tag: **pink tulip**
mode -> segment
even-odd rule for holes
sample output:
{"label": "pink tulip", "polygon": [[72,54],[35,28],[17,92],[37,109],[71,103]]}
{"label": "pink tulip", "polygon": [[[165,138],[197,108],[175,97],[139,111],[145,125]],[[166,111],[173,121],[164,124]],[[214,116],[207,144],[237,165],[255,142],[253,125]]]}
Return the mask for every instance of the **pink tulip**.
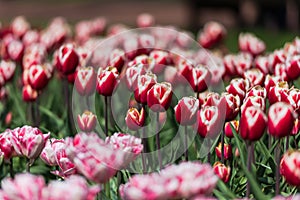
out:
{"label": "pink tulip", "polygon": [[77,118],[77,122],[80,129],[81,130],[85,132],[91,132],[96,127],[97,119],[96,114],[95,116],[92,112],[88,111],[85,111],[82,115],[78,115]]}
{"label": "pink tulip", "polygon": [[119,74],[116,67],[108,67],[105,69],[99,68],[97,76],[97,82],[96,89],[100,95],[107,96],[111,96],[118,85],[119,81]]}
{"label": "pink tulip", "polygon": [[150,109],[155,112],[161,112],[165,111],[170,107],[173,95],[172,88],[171,84],[166,82],[161,82],[163,83],[157,83],[151,87],[151,88],[147,93],[147,104]]}
{"label": "pink tulip", "polygon": [[299,172],[300,168],[300,152],[297,150],[293,151],[289,151],[284,154],[281,160],[280,165],[280,172],[283,177],[284,177],[286,182],[294,186],[300,186],[300,176]]}
{"label": "pink tulip", "polygon": [[258,38],[254,35],[250,33],[241,33],[239,36],[239,47],[241,51],[242,51],[248,52],[255,56],[261,54],[265,51],[266,47],[264,42],[260,39]]}
{"label": "pink tulip", "polygon": [[223,164],[219,162],[216,162],[213,167],[215,173],[223,182],[227,183],[229,181],[231,173],[231,171],[230,167],[228,167]]}
{"label": "pink tulip", "polygon": [[148,92],[152,87],[154,85],[157,83],[157,79],[156,75],[150,72],[148,72],[144,75],[139,75],[138,77],[136,90],[135,88],[134,92],[134,96],[137,102],[144,104],[147,104],[147,94]]}
{"label": "pink tulip", "polygon": [[32,160],[36,159],[40,154],[44,147],[50,135],[50,133],[46,134],[43,134],[38,128],[34,128],[26,125],[20,128],[19,127],[12,130],[11,138],[11,142],[14,148],[14,149],[19,156],[24,156]]}
{"label": "pink tulip", "polygon": [[24,16],[19,16],[15,18],[14,19],[11,24],[11,28],[13,33],[16,37],[20,38],[30,29],[30,25],[27,21]]}
{"label": "pink tulip", "polygon": [[8,161],[15,153],[13,146],[11,142],[11,139],[12,131],[8,129],[7,130],[0,134],[0,154],[2,154],[3,155],[5,160]]}
{"label": "pink tulip", "polygon": [[65,143],[63,139],[56,139],[52,138],[48,140],[47,140],[46,144],[40,155],[40,157],[47,165],[52,166],[57,166],[57,157],[56,155],[58,151],[65,148]]}
{"label": "pink tulip", "polygon": [[89,96],[90,95],[95,91],[96,83],[96,75],[95,71],[93,67],[79,67],[76,73],[76,77],[75,82],[74,84],[77,91],[81,96],[85,95]]}
{"label": "pink tulip", "polygon": [[15,72],[16,66],[15,62],[2,60],[0,63],[0,72],[3,76],[3,77],[7,83],[9,81],[13,78]]}
{"label": "pink tulip", "polygon": [[187,125],[192,125],[196,122],[197,116],[197,112],[199,108],[199,100],[193,97],[183,97],[174,108],[175,112],[175,117],[177,122],[182,125],[186,126]]}

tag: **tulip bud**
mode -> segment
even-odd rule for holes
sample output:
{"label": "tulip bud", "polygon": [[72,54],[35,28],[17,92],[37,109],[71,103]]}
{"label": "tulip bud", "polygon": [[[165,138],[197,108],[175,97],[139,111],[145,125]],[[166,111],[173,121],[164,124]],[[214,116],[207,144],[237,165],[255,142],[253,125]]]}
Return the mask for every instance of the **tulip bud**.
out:
{"label": "tulip bud", "polygon": [[13,78],[15,72],[16,66],[15,62],[2,60],[0,63],[0,72],[3,76],[3,77],[7,83],[9,81]]}
{"label": "tulip bud", "polygon": [[24,52],[24,47],[23,43],[19,40],[12,40],[8,45],[7,47],[7,51],[10,59],[17,62],[21,62],[22,60],[22,59]]}
{"label": "tulip bud", "polygon": [[213,169],[216,175],[225,183],[227,183],[229,181],[230,177],[231,170],[230,167],[227,167],[223,164],[219,162],[216,162],[213,167]]}
{"label": "tulip bud", "polygon": [[149,57],[153,58],[155,62],[155,64],[153,69],[153,73],[158,74],[162,73],[166,66],[167,65],[170,63],[170,59],[169,55],[166,51],[158,50],[154,50],[150,53]]}
{"label": "tulip bud", "polygon": [[10,126],[10,123],[11,125],[13,115],[11,111],[10,111],[6,114],[5,119],[5,124],[6,126]]}
{"label": "tulip bud", "polygon": [[286,60],[286,56],[283,50],[275,50],[271,58],[270,59],[271,64],[272,68],[271,72],[273,72],[275,68],[276,65],[279,64],[285,63]]}
{"label": "tulip bud", "polygon": [[25,47],[27,47],[31,45],[32,44],[37,43],[39,42],[39,38],[40,36],[38,31],[34,30],[30,30],[26,32],[22,39],[22,41]]}
{"label": "tulip bud", "polygon": [[210,83],[212,76],[211,72],[205,67],[200,65],[198,67],[192,68],[187,80],[194,91],[196,93],[202,92],[206,90],[210,84]]}
{"label": "tulip bud", "polygon": [[254,35],[250,33],[241,33],[239,36],[239,47],[241,51],[244,51],[250,53],[254,56],[261,54],[265,51],[266,47],[264,42],[260,39]]}
{"label": "tulip bud", "polygon": [[291,88],[288,92],[288,94],[287,99],[283,99],[283,101],[289,104],[293,107],[294,111],[298,113],[299,115],[300,111],[300,90],[296,88]]}
{"label": "tulip bud", "polygon": [[226,34],[226,30],[224,26],[222,24],[215,22],[211,21],[213,22],[209,22],[204,25],[203,32],[199,34],[198,41],[202,47],[203,46],[205,48],[210,48],[214,45],[222,40]]}
{"label": "tulip bud", "polygon": [[151,87],[151,88],[147,93],[147,102],[148,106],[152,111],[157,112],[163,112],[167,110],[170,106],[172,101],[172,94],[173,96],[172,88],[171,84],[166,82],[161,82],[163,83],[157,83]]}
{"label": "tulip bud", "polygon": [[280,171],[281,175],[285,178],[286,182],[294,186],[300,187],[300,176],[299,172],[300,166],[300,151],[296,150],[294,151],[289,151],[284,154],[281,160],[280,165]]}
{"label": "tulip bud", "polygon": [[261,85],[258,85],[253,87],[247,92],[246,97],[247,98],[253,96],[259,96],[265,99],[267,96],[267,92],[265,88],[260,86]]}
{"label": "tulip bud", "polygon": [[230,54],[229,54],[225,56],[224,56],[223,60],[226,72],[226,75],[231,76],[237,75],[236,74],[237,72],[236,71],[234,63],[235,56]]}
{"label": "tulip bud", "polygon": [[293,56],[287,65],[287,74],[290,80],[294,80],[298,78],[300,75],[300,57],[298,54],[297,56]]}
{"label": "tulip bud", "polygon": [[131,67],[138,64],[142,64],[144,69],[147,71],[151,71],[154,67],[155,63],[155,60],[153,58],[146,55],[142,55],[135,57],[132,61],[128,63],[128,67]]}
{"label": "tulip bud", "polygon": [[174,108],[175,112],[175,117],[177,122],[183,126],[192,125],[196,122],[197,116],[197,112],[199,108],[199,100],[193,97],[183,97]]}
{"label": "tulip bud", "polygon": [[259,107],[261,110],[265,111],[266,107],[265,103],[265,99],[259,96],[251,96],[247,98],[246,98],[243,103],[241,107],[242,112],[245,108],[253,106]]}
{"label": "tulip bud", "polygon": [[256,58],[254,62],[255,68],[259,69],[262,73],[266,75],[269,74],[269,64],[270,66],[269,58],[266,56],[260,56],[256,57]]}
{"label": "tulip bud", "polygon": [[223,93],[222,96],[224,96],[226,101],[226,115],[225,119],[226,121],[230,121],[236,118],[237,115],[240,109],[240,99],[238,95],[234,95],[229,93]]}
{"label": "tulip bud", "polygon": [[252,59],[253,59],[251,55],[247,53],[240,53],[236,55],[233,61],[233,63],[237,72],[238,75],[243,76],[245,71],[246,71],[252,67]]}
{"label": "tulip bud", "polygon": [[138,27],[140,28],[144,28],[153,26],[155,24],[155,20],[153,16],[152,15],[147,13],[142,13],[144,14],[140,14],[137,18],[137,22],[136,22]]}
{"label": "tulip bud", "polygon": [[282,77],[276,76],[267,75],[265,79],[264,85],[267,93],[268,95],[270,88],[271,88],[277,84],[278,82],[283,81],[281,78]]}
{"label": "tulip bud", "polygon": [[50,67],[51,68],[50,64],[46,63],[42,65],[33,65],[29,68],[28,75],[28,80],[31,87],[36,90],[41,90],[47,85],[49,80],[51,77],[51,72],[49,72]]}
{"label": "tulip bud", "polygon": [[46,134],[43,134],[38,128],[34,128],[30,126],[24,126],[20,128],[19,127],[13,130],[11,136],[11,142],[14,148],[14,149],[18,155],[27,157],[29,159],[33,160],[37,158],[40,154],[44,147],[50,135],[50,133]]}
{"label": "tulip bud", "polygon": [[127,114],[125,118],[126,124],[130,130],[137,130],[144,126],[146,114],[144,108],[143,108],[139,111],[135,108],[130,108],[127,112]]}
{"label": "tulip bud", "polygon": [[274,104],[274,103],[282,101],[286,99],[288,99],[288,91],[289,87],[287,82],[283,81],[282,82],[278,82],[275,86],[271,87],[268,94],[268,97],[270,104]]}
{"label": "tulip bud", "polygon": [[287,67],[285,63],[279,63],[281,64],[276,64],[274,74],[276,76],[282,77],[280,78],[285,81],[290,81],[288,76],[287,73]]}
{"label": "tulip bud", "polygon": [[36,100],[38,96],[38,92],[36,90],[32,89],[33,88],[29,85],[25,85],[24,87],[23,85],[22,93],[22,97],[23,101],[28,102],[32,102]]}
{"label": "tulip bud", "polygon": [[126,81],[127,86],[130,91],[135,91],[137,88],[138,77],[141,75],[144,75],[146,72],[143,66],[143,64],[137,64],[127,68],[125,73]]}
{"label": "tulip bud", "polygon": [[14,153],[15,153],[14,150],[13,146],[11,142],[11,139],[12,131],[8,129],[7,130],[0,134],[0,154],[2,153],[6,161],[9,161],[10,157],[11,159]]}
{"label": "tulip bud", "polygon": [[116,67],[108,67],[105,69],[99,68],[97,76],[97,83],[96,88],[99,94],[105,96],[112,96],[113,93],[117,86],[119,82],[119,74]]}
{"label": "tulip bud", "polygon": [[232,127],[233,127],[237,134],[239,131],[239,121],[237,120],[232,120],[234,121],[226,122],[225,125],[224,130],[226,137],[231,138],[235,137],[234,136],[233,134]]}
{"label": "tulip bud", "polygon": [[82,115],[78,115],[77,118],[78,125],[80,129],[81,130],[85,132],[91,132],[95,127],[97,122],[97,118],[93,113],[89,111],[85,111]]}
{"label": "tulip bud", "polygon": [[75,49],[75,46],[72,44],[67,44],[63,45],[59,48],[57,56],[57,68],[62,74],[66,75],[70,74],[74,72],[79,63],[79,57]]}
{"label": "tulip bud", "polygon": [[[45,63],[47,54],[46,47],[43,45],[39,43],[37,44],[33,44],[26,48],[23,58],[22,63],[24,71],[25,70],[29,69],[31,65],[32,66],[33,65]],[[54,54],[54,59],[55,57],[55,52]]]}
{"label": "tulip bud", "polygon": [[230,83],[226,88],[226,90],[227,92],[232,94],[234,95],[238,95],[241,101],[243,101],[244,98],[249,87],[248,83],[250,83],[244,79],[238,78],[236,79],[232,79]]}
{"label": "tulip bud", "polygon": [[119,49],[114,49],[111,54],[108,62],[108,66],[111,66],[117,68],[118,72],[120,73],[122,70],[125,60],[125,52],[123,50]]}
{"label": "tulip bud", "polygon": [[278,138],[284,137],[290,135],[294,125],[294,122],[297,116],[294,112],[293,108],[289,104],[282,102],[278,102],[270,106],[268,116],[268,132],[269,134]]}
{"label": "tulip bud", "polygon": [[30,25],[27,21],[24,16],[19,16],[15,18],[14,19],[11,24],[11,29],[13,33],[16,37],[20,38],[30,29]]}
{"label": "tulip bud", "polygon": [[263,134],[267,124],[267,118],[264,113],[261,109],[257,107],[252,106],[246,108],[242,111],[240,120],[239,129],[241,137],[245,140],[254,141],[259,140]]}
{"label": "tulip bud", "polygon": [[78,93],[83,96],[85,95],[89,96],[90,95],[94,92],[96,84],[96,75],[95,71],[93,67],[80,67],[77,72],[76,75],[75,83],[75,87]]}
{"label": "tulip bud", "polygon": [[207,106],[198,111],[197,116],[197,122],[194,126],[200,136],[204,138],[206,137],[214,139],[220,132],[222,128],[222,122],[223,124],[222,117],[218,108],[219,107],[213,106]]}
{"label": "tulip bud", "polygon": [[250,69],[245,72],[244,73],[244,78],[249,80],[251,86],[262,85],[264,82],[264,74],[258,69]]}
{"label": "tulip bud", "polygon": [[[225,142],[224,147],[224,159],[227,160],[231,158],[232,156],[232,148],[230,144],[226,144]],[[220,144],[215,148],[216,154],[219,159],[221,159],[222,147],[222,143],[218,143]]]}
{"label": "tulip bud", "polygon": [[150,72],[147,73],[143,75],[139,75],[138,77],[136,90],[135,88],[134,92],[134,96],[137,102],[144,104],[147,104],[147,93],[152,87],[154,85],[157,83],[157,79],[156,75]]}

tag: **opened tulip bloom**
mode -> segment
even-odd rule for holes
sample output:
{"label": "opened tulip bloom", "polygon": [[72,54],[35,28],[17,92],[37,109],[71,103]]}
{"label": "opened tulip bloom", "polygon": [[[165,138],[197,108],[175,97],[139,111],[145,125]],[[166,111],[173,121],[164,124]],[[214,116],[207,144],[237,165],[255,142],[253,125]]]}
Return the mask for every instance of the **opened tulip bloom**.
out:
{"label": "opened tulip bloom", "polygon": [[215,173],[223,182],[227,183],[229,181],[231,173],[231,171],[230,167],[228,167],[223,164],[219,162],[216,162],[213,167]]}
{"label": "opened tulip bloom", "polygon": [[80,129],[81,130],[84,132],[91,132],[96,127],[97,119],[96,115],[89,111],[85,111],[82,115],[78,115],[77,118],[77,122]]}
{"label": "opened tulip bloom", "polygon": [[146,114],[144,108],[141,108],[140,112],[138,109],[134,108],[129,108],[128,112],[127,110],[127,116],[126,114],[125,120],[127,127],[131,130],[137,130],[143,127],[145,122]]}
{"label": "opened tulip bloom", "polygon": [[166,82],[161,82],[163,83],[157,83],[151,87],[151,88],[147,93],[147,103],[149,108],[155,112],[163,112],[167,110],[170,107],[172,99],[173,91],[172,93],[172,88],[171,84]]}

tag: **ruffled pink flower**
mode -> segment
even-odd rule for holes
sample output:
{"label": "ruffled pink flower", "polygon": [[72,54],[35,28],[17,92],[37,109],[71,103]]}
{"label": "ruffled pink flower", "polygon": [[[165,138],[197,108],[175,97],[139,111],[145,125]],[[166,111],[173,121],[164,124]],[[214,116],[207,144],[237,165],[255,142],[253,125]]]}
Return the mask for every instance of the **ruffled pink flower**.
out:
{"label": "ruffled pink flower", "polygon": [[44,147],[50,135],[50,133],[46,134],[43,134],[38,128],[34,128],[26,125],[20,128],[19,127],[13,130],[11,136],[11,142],[15,150],[18,155],[27,157],[29,159],[33,160],[37,158],[40,154]]}
{"label": "ruffled pink flower", "polygon": [[3,194],[2,192],[3,198],[5,200],[38,200],[43,199],[42,196],[42,191],[45,186],[45,182],[43,177],[41,176],[36,176],[31,174],[25,173],[27,174],[17,174],[14,179],[8,178],[5,179],[1,182]]}
{"label": "ruffled pink flower", "polygon": [[14,150],[13,146],[11,142],[11,134],[12,134],[11,130],[7,129],[9,130],[7,130],[0,134],[0,154],[2,154],[3,155],[5,160],[9,160],[13,155],[14,154]]}
{"label": "ruffled pink flower", "polygon": [[94,200],[97,194],[100,190],[100,186],[92,186],[90,187],[87,182],[84,178],[79,176],[74,175],[64,181],[54,181],[50,182],[48,186],[43,190],[43,200],[68,200],[72,199],[81,200]]}
{"label": "ruffled pink flower", "polygon": [[154,200],[161,199],[189,199],[200,195],[207,196],[211,195],[212,192],[216,185],[218,179],[216,175],[215,175],[211,166],[207,164],[202,164],[195,162],[185,162],[178,165],[172,165],[164,169],[160,173],[155,173],[144,175],[137,175],[132,177],[129,182],[124,185],[120,185],[120,194],[122,199],[129,199],[133,200],[144,199]]}

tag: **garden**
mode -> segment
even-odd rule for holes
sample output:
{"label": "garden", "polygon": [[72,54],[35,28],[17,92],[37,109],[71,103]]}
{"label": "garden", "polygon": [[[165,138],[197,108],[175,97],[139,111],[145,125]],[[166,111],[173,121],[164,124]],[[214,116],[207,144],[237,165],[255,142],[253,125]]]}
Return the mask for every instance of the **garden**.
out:
{"label": "garden", "polygon": [[35,27],[23,16],[17,16],[9,23],[0,25],[0,200],[84,200],[105,199],[142,200],[189,199],[193,200],[208,199],[300,199],[300,152],[299,148],[300,112],[300,37],[286,34],[264,35],[257,32],[228,30],[219,22],[209,21],[196,33],[170,25],[159,25],[151,14],[144,13],[136,17],[136,26],[109,23],[103,16],[70,24],[62,17],[52,18],[46,26]]}

